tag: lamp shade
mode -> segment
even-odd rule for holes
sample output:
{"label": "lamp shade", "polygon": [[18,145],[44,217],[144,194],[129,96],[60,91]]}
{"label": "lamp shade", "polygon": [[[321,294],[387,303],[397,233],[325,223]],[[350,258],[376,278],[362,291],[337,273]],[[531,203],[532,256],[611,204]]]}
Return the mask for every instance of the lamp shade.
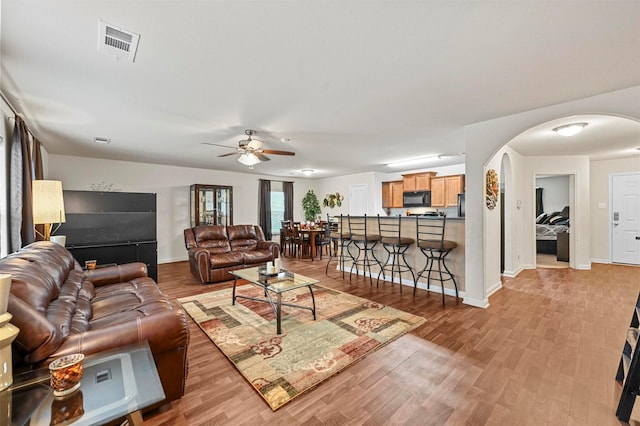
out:
{"label": "lamp shade", "polygon": [[35,224],[41,224],[64,223],[66,220],[65,215],[62,185],[61,181],[45,180],[32,180],[33,210],[33,218]]}

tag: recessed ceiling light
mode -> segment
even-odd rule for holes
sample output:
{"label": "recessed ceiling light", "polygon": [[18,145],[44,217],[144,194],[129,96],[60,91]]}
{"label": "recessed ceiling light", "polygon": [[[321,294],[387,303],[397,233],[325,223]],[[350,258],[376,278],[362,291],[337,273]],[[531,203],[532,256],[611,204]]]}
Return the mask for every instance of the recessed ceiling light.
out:
{"label": "recessed ceiling light", "polygon": [[110,144],[111,139],[110,138],[98,137],[94,137],[94,141],[95,143],[104,144]]}
{"label": "recessed ceiling light", "polygon": [[313,174],[314,170],[310,169],[304,169],[300,171],[306,176],[311,176],[309,175]]}
{"label": "recessed ceiling light", "polygon": [[285,143],[289,143],[290,142],[290,138],[281,138],[281,140],[280,138],[281,142]]}
{"label": "recessed ceiling light", "polygon": [[553,131],[561,135],[569,137],[577,134],[581,132],[589,123],[572,123],[565,125],[559,126],[553,129]]}

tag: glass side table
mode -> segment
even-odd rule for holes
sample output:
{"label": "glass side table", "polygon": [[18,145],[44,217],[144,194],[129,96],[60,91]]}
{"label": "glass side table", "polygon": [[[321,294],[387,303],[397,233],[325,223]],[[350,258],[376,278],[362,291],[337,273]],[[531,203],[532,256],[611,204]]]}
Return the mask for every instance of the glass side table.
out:
{"label": "glass side table", "polygon": [[143,423],[141,410],[153,404],[163,400],[165,396],[148,343],[146,342],[117,348],[88,356],[84,360],[84,371],[79,390],[62,398],[54,397],[53,392],[49,385],[49,368],[42,368],[15,375],[13,385],[0,393],[0,424],[22,425],[61,425],[65,424],[84,425],[102,424],[126,416],[130,425],[139,425]]}

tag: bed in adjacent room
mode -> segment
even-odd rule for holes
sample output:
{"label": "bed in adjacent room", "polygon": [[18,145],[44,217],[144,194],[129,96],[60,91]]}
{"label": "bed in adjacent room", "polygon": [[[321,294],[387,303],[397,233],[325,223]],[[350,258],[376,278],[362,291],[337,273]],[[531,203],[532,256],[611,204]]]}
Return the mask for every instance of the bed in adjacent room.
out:
{"label": "bed in adjacent room", "polygon": [[559,233],[569,233],[569,208],[567,205],[561,212],[543,213],[536,218],[536,243],[537,253],[550,254],[557,255],[557,241]]}

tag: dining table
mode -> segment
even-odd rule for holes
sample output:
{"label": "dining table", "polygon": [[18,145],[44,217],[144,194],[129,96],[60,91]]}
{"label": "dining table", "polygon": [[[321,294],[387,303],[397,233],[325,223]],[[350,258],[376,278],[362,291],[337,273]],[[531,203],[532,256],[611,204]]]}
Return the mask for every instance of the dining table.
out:
{"label": "dining table", "polygon": [[300,226],[299,232],[302,238],[308,235],[310,244],[310,253],[312,262],[317,255],[316,236],[321,234],[325,231],[322,227],[318,227]]}

